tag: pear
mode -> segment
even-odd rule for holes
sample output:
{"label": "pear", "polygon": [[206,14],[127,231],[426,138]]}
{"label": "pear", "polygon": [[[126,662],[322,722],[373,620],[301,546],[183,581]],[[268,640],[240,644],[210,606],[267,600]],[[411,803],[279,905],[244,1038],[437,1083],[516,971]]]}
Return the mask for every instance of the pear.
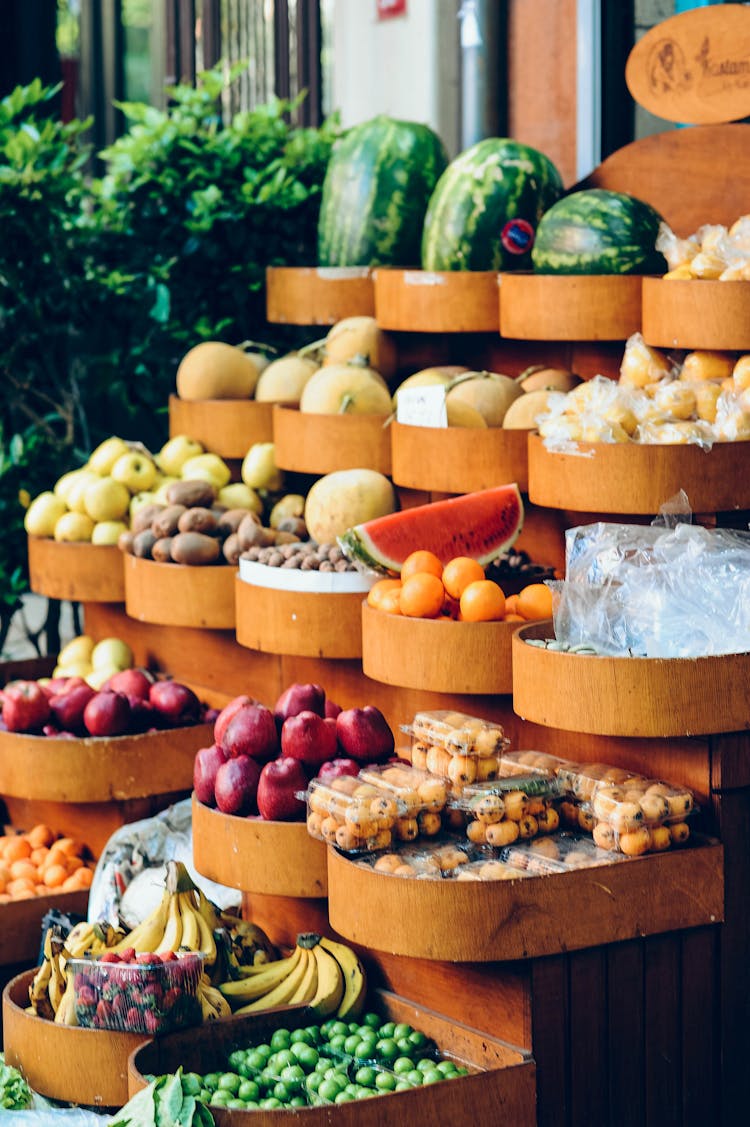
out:
{"label": "pear", "polygon": [[243,482],[233,482],[219,489],[217,499],[220,504],[225,506],[229,509],[245,509],[260,515],[263,510],[263,503],[256,491],[248,486]]}
{"label": "pear", "polygon": [[85,503],[84,498],[85,492],[89,485],[93,484],[100,480],[100,475],[86,469],[75,471],[75,478],[69,482],[65,488],[63,497],[69,510],[82,514],[85,514]]}
{"label": "pear", "polygon": [[251,446],[242,463],[241,470],[242,481],[251,489],[258,490],[275,491],[283,487],[283,473],[276,467],[275,456],[275,443],[268,443],[256,443]]}
{"label": "pear", "polygon": [[91,664],[94,670],[109,668],[113,669],[122,670],[132,667],[134,660],[132,651],[127,643],[118,637],[109,637],[101,640],[94,646],[91,655]]}
{"label": "pear", "polygon": [[66,668],[74,662],[80,662],[90,666],[91,656],[95,643],[92,637],[84,634],[76,636],[59,651],[57,661],[59,666]]}

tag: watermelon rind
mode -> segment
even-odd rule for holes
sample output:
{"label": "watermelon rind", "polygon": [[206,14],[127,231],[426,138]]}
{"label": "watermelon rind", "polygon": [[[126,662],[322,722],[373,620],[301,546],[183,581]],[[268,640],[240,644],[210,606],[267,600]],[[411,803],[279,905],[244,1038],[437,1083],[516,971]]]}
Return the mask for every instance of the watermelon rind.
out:
{"label": "watermelon rind", "polygon": [[422,236],[422,267],[431,271],[492,271],[529,268],[530,254],[512,254],[503,244],[503,229],[510,220],[522,219],[535,229],[545,211],[561,197],[563,186],[559,172],[547,156],[532,147],[507,138],[486,138],[458,155],[441,176],[431,197],[425,218]]}
{"label": "watermelon rind", "polygon": [[662,217],[651,205],[633,196],[604,189],[584,189],[566,196],[551,207],[540,220],[532,253],[534,272],[552,274],[663,274],[667,268],[663,256],[654,248]]}
{"label": "watermelon rind", "polygon": [[324,177],[318,225],[318,263],[323,267],[384,266],[415,266],[419,262],[422,225],[430,196],[449,159],[440,138],[428,126],[380,115],[351,129],[335,145]]}
{"label": "watermelon rind", "polygon": [[522,499],[517,483],[512,483],[404,510],[354,526],[338,538],[338,544],[348,559],[379,571],[400,572],[403,562],[411,552],[422,549],[432,551],[444,565],[457,556],[469,556],[485,566],[510,549],[523,528],[524,512]]}

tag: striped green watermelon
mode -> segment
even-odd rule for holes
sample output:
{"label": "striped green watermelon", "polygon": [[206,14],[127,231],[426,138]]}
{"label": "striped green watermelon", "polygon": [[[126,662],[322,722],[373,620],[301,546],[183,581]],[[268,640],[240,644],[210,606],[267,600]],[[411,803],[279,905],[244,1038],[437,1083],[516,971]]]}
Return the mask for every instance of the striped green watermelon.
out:
{"label": "striped green watermelon", "polygon": [[506,138],[489,138],[479,142],[459,155],[442,174],[429,203],[422,238],[422,267],[427,270],[463,270],[492,271],[528,267],[530,249],[536,227],[542,215],[561,195],[563,187],[559,173],[551,161],[536,149]]}
{"label": "striped green watermelon", "polygon": [[381,115],[354,127],[335,145],[324,179],[318,229],[318,260],[320,265],[337,267],[371,265],[413,266],[419,263],[421,229],[428,201],[440,175],[448,164],[447,155],[439,137],[426,125],[396,120]]}
{"label": "striped green watermelon", "polygon": [[664,258],[654,249],[661,217],[650,205],[630,195],[603,189],[588,189],[572,193],[554,204],[541,220],[532,252],[533,267],[537,273],[562,274],[625,274],[664,273],[667,268]]}
{"label": "striped green watermelon", "polygon": [[517,484],[513,483],[411,508],[371,520],[347,530],[339,539],[339,544],[347,557],[375,568],[399,572],[404,561],[414,550],[425,549],[431,551],[445,564],[457,556],[468,556],[486,565],[511,547],[522,530],[524,514],[522,499]]}

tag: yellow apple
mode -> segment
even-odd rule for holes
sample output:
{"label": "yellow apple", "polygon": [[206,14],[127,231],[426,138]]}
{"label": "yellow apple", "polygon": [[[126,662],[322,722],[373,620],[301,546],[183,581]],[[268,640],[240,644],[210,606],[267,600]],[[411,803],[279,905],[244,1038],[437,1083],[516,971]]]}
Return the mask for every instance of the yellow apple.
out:
{"label": "yellow apple", "polygon": [[75,662],[81,662],[90,666],[91,653],[94,647],[94,639],[87,635],[80,635],[75,637],[62,648],[58,655],[57,662],[60,667],[66,667]]}
{"label": "yellow apple", "polygon": [[118,521],[127,514],[130,502],[130,494],[126,486],[108,476],[100,478],[86,488],[83,499],[86,513],[96,522],[109,521]]}
{"label": "yellow apple", "polygon": [[57,521],[66,511],[66,503],[52,491],[45,491],[37,496],[30,504],[24,516],[24,527],[29,536],[52,537]]}
{"label": "yellow apple", "polygon": [[243,482],[235,482],[220,488],[218,494],[218,502],[230,509],[245,509],[260,514],[263,510],[263,504],[257,493]]}
{"label": "yellow apple", "polygon": [[129,525],[120,520],[105,520],[96,523],[93,531],[91,541],[93,545],[108,546],[117,545],[120,535],[124,532],[128,532]]}
{"label": "yellow apple", "polygon": [[90,662],[82,660],[70,661],[65,664],[58,662],[54,669],[52,674],[53,678],[72,677],[76,676],[85,678],[91,671],[91,666]]}
{"label": "yellow apple", "polygon": [[115,462],[111,471],[111,476],[117,481],[126,486],[131,493],[137,493],[150,490],[157,478],[157,467],[151,457],[144,453],[132,451],[120,456]]}
{"label": "yellow apple", "polygon": [[94,484],[100,480],[100,476],[92,471],[84,469],[79,471],[75,481],[70,484],[66,491],[64,496],[68,509],[81,514],[86,514],[84,497],[86,490],[90,485]]}
{"label": "yellow apple", "polygon": [[159,467],[165,475],[179,477],[184,463],[189,459],[204,453],[204,447],[199,441],[186,435],[175,435],[164,445],[156,456],[156,460]]}
{"label": "yellow apple", "polygon": [[54,533],[54,539],[59,542],[90,542],[93,533],[94,523],[88,514],[70,511],[63,514],[55,524]]}
{"label": "yellow apple", "polygon": [[135,493],[131,498],[129,508],[129,515],[131,521],[140,508],[157,502],[156,494],[150,491]]}
{"label": "yellow apple", "polygon": [[211,453],[205,453],[188,459],[183,465],[181,471],[181,479],[186,480],[201,480],[210,483],[217,490],[227,485],[231,478],[231,471],[227,464],[218,455]]}
{"label": "yellow apple", "polygon": [[107,665],[101,668],[90,670],[85,676],[86,683],[92,688],[99,691],[110,678],[115,674],[121,671],[121,667],[115,666]]}
{"label": "yellow apple", "polygon": [[283,474],[277,467],[275,461],[275,445],[271,442],[265,443],[256,443],[251,446],[243,461],[241,471],[242,481],[251,489],[274,491],[283,487]]}
{"label": "yellow apple", "polygon": [[84,467],[70,471],[64,474],[58,479],[53,488],[55,495],[59,497],[67,503],[67,499],[69,491],[76,482],[78,482],[82,473],[89,474],[94,472]]}
{"label": "yellow apple", "polygon": [[169,503],[167,497],[167,491],[170,485],[180,480],[180,478],[169,475],[165,475],[153,493],[153,502],[166,505]]}
{"label": "yellow apple", "polygon": [[130,449],[127,443],[122,439],[116,436],[112,436],[100,444],[92,453],[87,464],[89,468],[102,475],[109,475],[117,459],[123,455],[128,453]]}
{"label": "yellow apple", "polygon": [[109,637],[100,641],[94,646],[91,656],[91,665],[95,671],[111,667],[112,671],[130,668],[133,664],[133,654],[129,646],[122,639],[115,637]]}

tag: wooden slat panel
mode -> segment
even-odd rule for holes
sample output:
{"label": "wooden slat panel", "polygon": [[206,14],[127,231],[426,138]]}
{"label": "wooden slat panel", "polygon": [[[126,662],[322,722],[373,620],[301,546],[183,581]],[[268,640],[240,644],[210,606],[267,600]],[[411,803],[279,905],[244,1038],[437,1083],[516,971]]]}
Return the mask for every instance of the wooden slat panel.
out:
{"label": "wooden slat panel", "polygon": [[680,986],[682,1018],[681,1022],[682,1042],[682,1120],[686,1127],[698,1127],[715,1121],[720,1099],[720,1069],[718,1053],[719,985],[719,935],[716,929],[696,929],[682,935],[681,982]]}
{"label": "wooden slat panel", "polygon": [[[644,969],[645,1015],[644,1035],[645,1049],[645,1124],[650,1127],[667,1122],[678,1123],[682,1086],[681,1063],[681,1013],[680,936],[660,936],[646,940]],[[629,1032],[625,1029],[623,1037],[628,1038]]]}
{"label": "wooden slat panel", "polygon": [[609,1118],[604,1119],[613,1127],[630,1127],[644,1120],[644,995],[642,986],[644,969],[644,945],[640,940],[608,946],[607,951],[607,1052],[609,1075]]}
{"label": "wooden slat panel", "polygon": [[570,1052],[569,1007],[569,989],[566,959],[562,956],[534,961],[531,968],[532,1042],[532,1054],[537,1066],[537,1115],[538,1127],[571,1127],[570,1112],[569,1057]]}
{"label": "wooden slat panel", "polygon": [[570,1115],[572,1124],[608,1122],[608,1072],[606,948],[600,948],[569,956]]}

